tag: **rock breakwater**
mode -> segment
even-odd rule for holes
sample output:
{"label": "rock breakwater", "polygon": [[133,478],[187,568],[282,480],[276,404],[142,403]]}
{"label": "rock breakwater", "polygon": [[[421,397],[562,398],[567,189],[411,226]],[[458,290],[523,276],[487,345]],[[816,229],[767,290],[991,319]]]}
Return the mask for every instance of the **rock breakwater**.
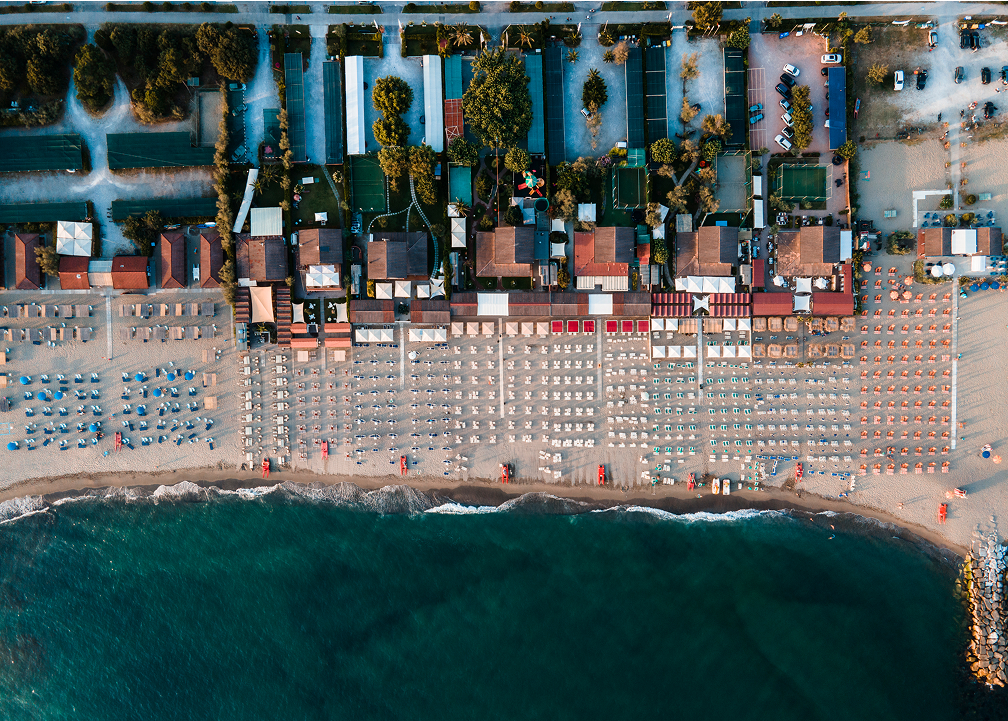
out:
{"label": "rock breakwater", "polygon": [[1005,601],[1006,567],[1008,560],[1005,547],[995,536],[991,536],[977,549],[976,553],[967,555],[962,566],[958,583],[959,588],[970,615],[971,626],[971,639],[967,656],[971,671],[978,680],[992,686],[1005,686],[1008,682],[1008,639],[1005,627],[1006,610]]}

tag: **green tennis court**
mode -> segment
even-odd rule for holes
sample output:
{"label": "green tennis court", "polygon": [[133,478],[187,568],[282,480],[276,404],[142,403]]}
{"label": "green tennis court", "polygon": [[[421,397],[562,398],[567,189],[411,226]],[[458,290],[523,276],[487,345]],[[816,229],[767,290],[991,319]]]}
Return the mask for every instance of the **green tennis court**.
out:
{"label": "green tennis court", "polygon": [[798,202],[802,201],[819,202],[825,202],[830,196],[827,182],[828,168],[820,165],[808,165],[786,164],[781,166],[777,178],[776,191],[784,200]]}
{"label": "green tennis court", "polygon": [[384,186],[384,174],[376,159],[366,156],[352,156],[352,177],[353,207],[364,212],[386,212],[386,202]]}

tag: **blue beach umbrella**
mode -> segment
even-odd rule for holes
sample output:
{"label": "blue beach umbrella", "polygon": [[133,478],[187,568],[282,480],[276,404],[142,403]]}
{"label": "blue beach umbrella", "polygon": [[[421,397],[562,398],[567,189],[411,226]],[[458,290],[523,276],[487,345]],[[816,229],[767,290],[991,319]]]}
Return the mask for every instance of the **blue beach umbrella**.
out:
{"label": "blue beach umbrella", "polygon": [[166,377],[168,381],[174,381],[176,376],[174,372],[168,372]]}
{"label": "blue beach umbrella", "polygon": [[999,289],[1000,285],[998,281],[995,281],[991,282],[990,287],[993,289]]}
{"label": "blue beach umbrella", "polygon": [[156,397],[160,397],[162,396],[162,392],[160,388],[156,388],[153,392],[153,396]]}
{"label": "blue beach umbrella", "polygon": [[188,381],[193,379],[195,374],[191,371],[187,371],[185,374],[184,378]]}
{"label": "blue beach umbrella", "polygon": [[12,441],[7,444],[7,449],[12,451],[18,449],[18,445],[17,443]]}
{"label": "blue beach umbrella", "polygon": [[36,394],[36,399],[39,400],[45,400],[47,394],[43,391],[41,391]]}
{"label": "blue beach umbrella", "polygon": [[144,379],[144,374],[142,373],[138,373],[134,376],[134,380],[137,382],[142,382]]}
{"label": "blue beach umbrella", "polygon": [[65,395],[61,392],[63,391],[58,391],[54,394],[54,398],[57,400],[62,400],[64,396]]}
{"label": "blue beach umbrella", "polygon": [[31,382],[29,377],[25,376],[21,376],[19,380],[22,385],[27,385]]}
{"label": "blue beach umbrella", "polygon": [[991,453],[987,450],[984,450],[982,453],[983,458],[990,458]]}
{"label": "blue beach umbrella", "polygon": [[980,289],[983,290],[987,290],[991,287],[990,286],[989,284],[985,282],[986,283],[981,284]]}
{"label": "blue beach umbrella", "polygon": [[970,286],[970,290],[974,292],[978,290],[979,290],[979,286],[977,284],[973,284]]}

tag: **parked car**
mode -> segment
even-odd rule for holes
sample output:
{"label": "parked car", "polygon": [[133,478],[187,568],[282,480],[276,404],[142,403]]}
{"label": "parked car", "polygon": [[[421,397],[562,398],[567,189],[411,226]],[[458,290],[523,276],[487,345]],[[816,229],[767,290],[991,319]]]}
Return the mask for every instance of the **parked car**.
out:
{"label": "parked car", "polygon": [[700,112],[702,106],[698,103],[694,103],[691,107],[695,112]]}
{"label": "parked car", "polygon": [[842,156],[838,155],[834,155],[831,161],[833,166],[839,166],[843,164],[845,160]]}
{"label": "parked car", "polygon": [[928,35],[928,44],[931,49],[937,46],[937,34],[934,30],[929,30]]}
{"label": "parked car", "polygon": [[781,131],[781,135],[782,135],[792,141],[794,137],[794,132],[793,128],[789,126],[785,126]]}
{"label": "parked car", "polygon": [[786,138],[781,135],[777,135],[775,138],[775,142],[786,151],[790,151],[792,147],[791,142]]}
{"label": "parked car", "polygon": [[758,259],[759,255],[759,246],[754,244],[752,246],[752,258],[754,259]]}
{"label": "parked car", "polygon": [[793,125],[793,120],[789,112],[787,112],[780,117],[784,123],[789,126]]}
{"label": "parked car", "polygon": [[969,45],[969,33],[966,31],[962,31],[960,34],[960,49],[966,49]]}
{"label": "parked car", "polygon": [[791,109],[791,105],[789,100],[785,98],[780,101],[780,105],[785,111],[789,113]]}
{"label": "parked car", "polygon": [[782,83],[778,83],[775,87],[776,91],[785,98],[791,98],[791,93],[790,88]]}
{"label": "parked car", "polygon": [[894,87],[895,91],[901,91],[904,86],[904,74],[902,70],[896,70],[895,73]]}
{"label": "parked car", "polygon": [[800,74],[800,70],[796,67],[790,64],[785,64],[783,67],[783,71],[797,78]]}
{"label": "parked car", "polygon": [[981,38],[978,32],[972,31],[970,34],[970,47],[972,52],[975,52],[981,49]]}
{"label": "parked car", "polygon": [[987,101],[984,106],[984,115],[985,119],[991,118],[994,114],[996,110],[996,106],[990,101]]}
{"label": "parked car", "polygon": [[782,73],[780,77],[781,82],[785,84],[788,88],[792,88],[797,83],[794,77],[786,73]]}
{"label": "parked car", "polygon": [[964,68],[962,66],[958,66],[954,73],[954,80],[957,84],[961,83],[965,76]]}
{"label": "parked car", "polygon": [[917,72],[916,89],[918,90],[922,90],[925,88],[927,77],[927,70],[921,70]]}
{"label": "parked car", "polygon": [[749,120],[749,124],[752,125],[758,122],[764,118],[763,112],[758,114],[750,116]]}
{"label": "parked car", "polygon": [[582,107],[584,108],[581,109],[581,113],[587,120],[590,116],[590,113],[587,108]]}
{"label": "parked car", "polygon": [[822,64],[838,64],[842,63],[842,57],[839,53],[822,54],[821,61]]}
{"label": "parked car", "polygon": [[763,103],[757,103],[749,107],[749,113],[754,113],[763,110]]}
{"label": "parked car", "polygon": [[983,67],[981,71],[981,84],[989,84],[991,80],[991,71],[989,67]]}
{"label": "parked car", "polygon": [[1008,66],[1004,66],[1000,72],[1000,76],[1003,84],[1008,85]]}

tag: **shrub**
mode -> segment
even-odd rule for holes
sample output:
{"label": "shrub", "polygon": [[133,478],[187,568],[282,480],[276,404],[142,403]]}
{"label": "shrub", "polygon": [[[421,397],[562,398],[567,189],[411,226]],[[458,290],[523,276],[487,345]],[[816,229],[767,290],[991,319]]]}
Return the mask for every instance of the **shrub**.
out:
{"label": "shrub", "polygon": [[939,209],[951,209],[953,206],[952,196],[948,195],[944,195],[939,204]]}
{"label": "shrub", "polygon": [[726,47],[744,50],[748,49],[750,42],[750,36],[748,26],[744,25],[729,33],[726,42]]}
{"label": "shrub", "polygon": [[651,153],[652,161],[665,164],[671,163],[675,161],[676,157],[675,145],[669,138],[663,138],[655,141],[651,145]]}
{"label": "shrub", "polygon": [[868,79],[881,84],[885,82],[888,78],[888,65],[881,63],[874,63],[869,69],[867,75]]}
{"label": "shrub", "polygon": [[492,218],[490,213],[486,213],[480,220],[478,224],[479,228],[484,231],[489,231],[493,229],[494,225]]}
{"label": "shrub", "polygon": [[858,44],[868,44],[872,42],[870,30],[870,26],[865,26],[858,31],[853,37],[854,42]]}
{"label": "shrub", "polygon": [[906,230],[900,230],[889,234],[887,241],[887,250],[889,254],[898,255],[905,255],[910,253],[916,249],[916,237],[913,232]]}
{"label": "shrub", "polygon": [[475,187],[477,195],[482,201],[488,201],[492,188],[490,177],[485,172],[481,172],[476,178]]}
{"label": "shrub", "polygon": [[55,241],[49,245],[40,244],[35,250],[38,263],[42,272],[51,276],[58,276],[60,257],[56,252]]}
{"label": "shrub", "polygon": [[704,147],[704,158],[708,161],[712,161],[722,149],[721,141],[715,137],[707,142]]}
{"label": "shrub", "polygon": [[590,69],[586,80],[583,85],[582,94],[582,103],[584,108],[600,108],[606,103],[608,98],[607,87],[598,70],[594,68]]}
{"label": "shrub", "polygon": [[468,6],[470,11],[476,13],[480,12],[481,8],[480,2],[476,0],[471,0]]}
{"label": "shrub", "polygon": [[628,58],[629,51],[627,43],[624,41],[620,41],[613,49],[614,63],[617,65],[624,65]]}
{"label": "shrub", "polygon": [[247,82],[254,76],[257,60],[256,39],[250,34],[229,23],[223,26],[217,24],[203,23],[196,32],[196,39],[200,51],[209,58],[219,75],[234,82]]}
{"label": "shrub", "polygon": [[563,259],[560,264],[557,275],[557,285],[562,289],[569,287],[571,280],[570,274],[566,264],[566,259]]}
{"label": "shrub", "polygon": [[687,8],[692,12],[692,16],[696,29],[702,33],[707,31],[713,28],[719,24],[722,18],[723,6],[723,2],[703,2],[695,1],[687,3]]}
{"label": "shrub", "polygon": [[848,140],[837,149],[837,154],[845,159],[849,160],[856,154],[857,148],[856,143],[852,140]]}
{"label": "shrub", "polygon": [[504,219],[507,224],[511,226],[520,226],[524,225],[524,221],[522,211],[515,205],[510,205],[505,212]]}
{"label": "shrub", "polygon": [[965,199],[965,204],[969,206],[974,205],[977,201],[977,196],[973,194],[968,194]]}
{"label": "shrub", "polygon": [[598,39],[599,44],[604,47],[610,47],[615,44],[615,39],[611,31],[610,31],[605,27],[599,32]]}
{"label": "shrub", "polygon": [[805,85],[799,85],[792,90],[792,106],[791,113],[793,121],[794,137],[791,142],[795,149],[800,150],[806,148],[810,145],[812,136],[812,116],[808,109],[809,99],[809,88]]}
{"label": "shrub", "polygon": [[519,148],[510,148],[507,152],[505,158],[505,167],[515,173],[522,173],[529,169],[529,155],[526,150]]}
{"label": "shrub", "polygon": [[376,294],[376,284],[374,280],[368,279],[366,287],[367,297],[374,298]]}
{"label": "shrub", "polygon": [[460,136],[453,139],[449,145],[447,150],[449,161],[458,165],[470,167],[474,166],[478,163],[479,157],[479,148],[465,139],[466,138]]}

